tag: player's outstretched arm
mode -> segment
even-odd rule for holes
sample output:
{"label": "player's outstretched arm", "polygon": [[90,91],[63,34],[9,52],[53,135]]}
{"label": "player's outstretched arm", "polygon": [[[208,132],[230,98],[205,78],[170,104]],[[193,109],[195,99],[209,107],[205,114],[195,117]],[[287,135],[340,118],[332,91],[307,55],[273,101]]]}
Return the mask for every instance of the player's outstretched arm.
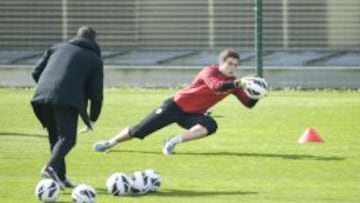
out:
{"label": "player's outstretched arm", "polygon": [[258,99],[253,99],[249,98],[242,88],[237,88],[233,93],[238,99],[242,104],[248,108],[253,108],[256,104],[258,101]]}
{"label": "player's outstretched arm", "polygon": [[266,95],[268,87],[269,87],[268,83],[263,78],[250,76],[251,77],[244,77],[235,81],[235,85],[236,83],[238,88],[234,91],[235,96],[246,106],[251,109],[257,102],[260,99]]}

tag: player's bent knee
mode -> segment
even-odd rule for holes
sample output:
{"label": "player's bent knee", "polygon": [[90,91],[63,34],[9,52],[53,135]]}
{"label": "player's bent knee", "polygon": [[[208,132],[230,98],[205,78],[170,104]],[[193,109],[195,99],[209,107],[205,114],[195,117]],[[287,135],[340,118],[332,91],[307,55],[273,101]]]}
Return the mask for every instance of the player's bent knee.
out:
{"label": "player's bent knee", "polygon": [[208,129],[208,135],[212,135],[213,134],[217,131],[218,127],[217,123],[215,121]]}
{"label": "player's bent knee", "polygon": [[61,143],[61,148],[66,151],[72,149],[76,144],[76,139],[71,137],[64,137],[59,140]]}
{"label": "player's bent knee", "polygon": [[129,133],[129,136],[143,140],[141,139],[143,139],[148,135],[141,130],[141,129],[136,126],[134,127],[129,128],[128,135]]}
{"label": "player's bent knee", "polygon": [[134,134],[129,136],[136,138],[137,138],[141,140],[142,140],[147,136],[144,135]]}
{"label": "player's bent knee", "polygon": [[201,125],[206,128],[208,133],[208,135],[210,135],[214,134],[217,130],[218,126],[215,120],[211,119],[208,120]]}

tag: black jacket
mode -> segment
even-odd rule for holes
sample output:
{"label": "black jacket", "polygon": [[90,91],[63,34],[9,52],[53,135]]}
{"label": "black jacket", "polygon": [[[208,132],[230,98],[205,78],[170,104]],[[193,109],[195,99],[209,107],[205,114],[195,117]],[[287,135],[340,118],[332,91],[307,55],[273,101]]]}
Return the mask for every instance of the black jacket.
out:
{"label": "black jacket", "polygon": [[[36,65],[32,73],[33,78],[37,84],[36,90],[33,98],[31,102],[36,115],[45,128],[46,126],[43,120],[40,104],[51,104],[59,106],[72,107],[77,110],[86,124],[90,127],[89,119],[96,122],[100,114],[103,97],[103,63],[100,56],[100,48],[95,42],[86,38],[77,37],[67,42],[55,45],[49,49],[45,51],[44,55]],[[87,103],[89,99],[91,101],[90,112],[90,119],[87,113]]]}

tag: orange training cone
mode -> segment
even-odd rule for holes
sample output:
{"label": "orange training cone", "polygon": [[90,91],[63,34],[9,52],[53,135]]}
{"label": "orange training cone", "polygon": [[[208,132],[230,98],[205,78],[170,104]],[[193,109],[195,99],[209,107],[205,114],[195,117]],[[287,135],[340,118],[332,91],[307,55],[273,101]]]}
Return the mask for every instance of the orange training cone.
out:
{"label": "orange training cone", "polygon": [[318,134],[316,130],[312,128],[308,128],[304,133],[299,139],[298,142],[299,144],[303,144],[311,142],[322,142],[324,141],[320,135]]}

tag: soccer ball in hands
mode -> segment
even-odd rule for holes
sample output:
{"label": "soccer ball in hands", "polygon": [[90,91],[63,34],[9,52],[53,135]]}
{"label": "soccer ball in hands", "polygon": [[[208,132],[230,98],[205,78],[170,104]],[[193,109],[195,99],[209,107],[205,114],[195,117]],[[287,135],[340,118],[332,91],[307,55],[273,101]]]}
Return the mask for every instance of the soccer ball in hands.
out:
{"label": "soccer ball in hands", "polygon": [[45,202],[55,202],[58,198],[60,194],[60,188],[59,186],[54,180],[50,179],[42,179],[37,185],[35,190],[35,194],[40,201]]}
{"label": "soccer ball in hands", "polygon": [[115,196],[119,196],[129,194],[131,191],[132,179],[125,174],[123,173],[113,173],[107,180],[106,185],[108,193],[109,193]]}
{"label": "soccer ball in hands", "polygon": [[246,93],[249,98],[254,99],[260,99],[265,96],[269,87],[268,83],[263,78],[259,77],[254,77],[253,79],[246,81],[244,88],[244,92]]}
{"label": "soccer ball in hands", "polygon": [[96,201],[96,191],[91,186],[83,184],[79,185],[73,189],[72,194],[72,199],[73,203],[95,203]]}

